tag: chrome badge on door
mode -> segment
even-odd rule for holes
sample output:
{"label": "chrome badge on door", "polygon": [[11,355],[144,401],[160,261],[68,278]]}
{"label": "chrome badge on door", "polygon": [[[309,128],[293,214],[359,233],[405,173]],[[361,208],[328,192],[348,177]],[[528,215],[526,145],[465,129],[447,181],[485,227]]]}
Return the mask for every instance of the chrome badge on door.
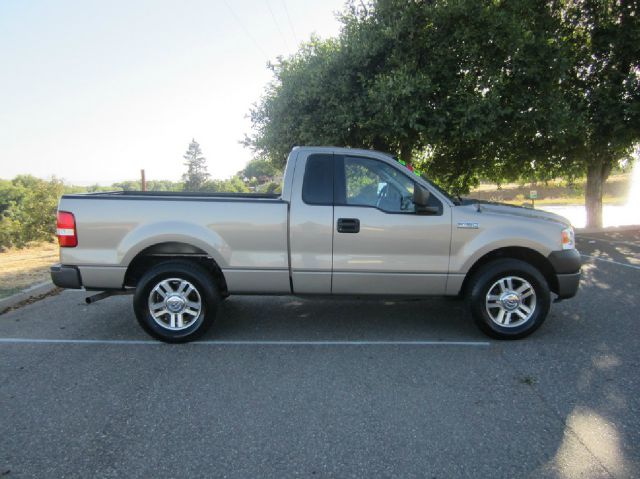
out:
{"label": "chrome badge on door", "polygon": [[478,229],[479,227],[479,223],[475,222],[457,222],[457,227],[461,229]]}

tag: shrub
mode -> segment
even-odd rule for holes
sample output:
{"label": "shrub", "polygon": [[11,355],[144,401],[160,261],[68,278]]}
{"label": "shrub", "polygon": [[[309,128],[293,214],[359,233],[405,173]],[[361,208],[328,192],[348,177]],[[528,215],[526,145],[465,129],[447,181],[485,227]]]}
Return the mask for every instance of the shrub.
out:
{"label": "shrub", "polygon": [[63,183],[55,178],[50,181],[46,181],[27,175],[20,175],[10,182],[3,181],[0,185],[0,248],[15,247],[23,247],[33,241],[52,241],[55,234],[56,222],[55,218],[58,201],[64,189]]}

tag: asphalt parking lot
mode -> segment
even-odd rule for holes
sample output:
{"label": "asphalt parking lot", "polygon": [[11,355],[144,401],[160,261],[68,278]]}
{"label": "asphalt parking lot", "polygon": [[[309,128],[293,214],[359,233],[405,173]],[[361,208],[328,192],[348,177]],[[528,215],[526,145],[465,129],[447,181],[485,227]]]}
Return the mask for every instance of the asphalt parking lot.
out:
{"label": "asphalt parking lot", "polygon": [[462,302],[440,298],[417,300],[304,299],[293,297],[231,297],[222,305],[218,322],[203,342],[184,345],[166,345],[149,340],[134,320],[129,297],[113,297],[88,307],[83,301],[87,293],[67,291],[0,316],[0,477],[404,477],[448,478],[461,477],[640,477],[640,235],[632,232],[625,235],[582,235],[577,243],[586,263],[578,297],[554,305],[545,325],[526,341],[504,342],[486,339],[465,316]]}

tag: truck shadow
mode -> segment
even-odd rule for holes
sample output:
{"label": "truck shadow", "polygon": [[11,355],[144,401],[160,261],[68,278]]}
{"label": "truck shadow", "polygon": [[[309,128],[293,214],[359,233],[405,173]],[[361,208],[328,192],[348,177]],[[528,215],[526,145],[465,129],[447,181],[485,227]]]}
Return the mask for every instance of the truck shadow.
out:
{"label": "truck shadow", "polygon": [[370,299],[359,297],[341,298],[235,296],[227,299],[220,307],[215,325],[205,339],[239,339],[288,340],[470,340],[485,339],[467,316],[463,302],[447,298],[407,299],[402,298]]}

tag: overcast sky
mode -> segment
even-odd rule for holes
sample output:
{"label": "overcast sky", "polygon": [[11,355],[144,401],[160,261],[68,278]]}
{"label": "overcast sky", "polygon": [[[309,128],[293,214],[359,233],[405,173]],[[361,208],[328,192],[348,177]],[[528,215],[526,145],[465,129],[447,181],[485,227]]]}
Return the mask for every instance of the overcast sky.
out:
{"label": "overcast sky", "polygon": [[238,143],[251,128],[246,116],[271,76],[265,64],[277,56],[290,54],[314,32],[325,38],[336,35],[340,27],[333,14],[341,9],[345,0],[0,0],[0,178],[10,178],[25,172],[45,179],[54,175],[74,184],[108,184],[120,180],[139,178],[139,170],[144,167],[148,179],[178,180],[183,172],[182,156],[193,136],[201,145],[213,178],[227,178],[239,170],[251,159],[251,152]]}

